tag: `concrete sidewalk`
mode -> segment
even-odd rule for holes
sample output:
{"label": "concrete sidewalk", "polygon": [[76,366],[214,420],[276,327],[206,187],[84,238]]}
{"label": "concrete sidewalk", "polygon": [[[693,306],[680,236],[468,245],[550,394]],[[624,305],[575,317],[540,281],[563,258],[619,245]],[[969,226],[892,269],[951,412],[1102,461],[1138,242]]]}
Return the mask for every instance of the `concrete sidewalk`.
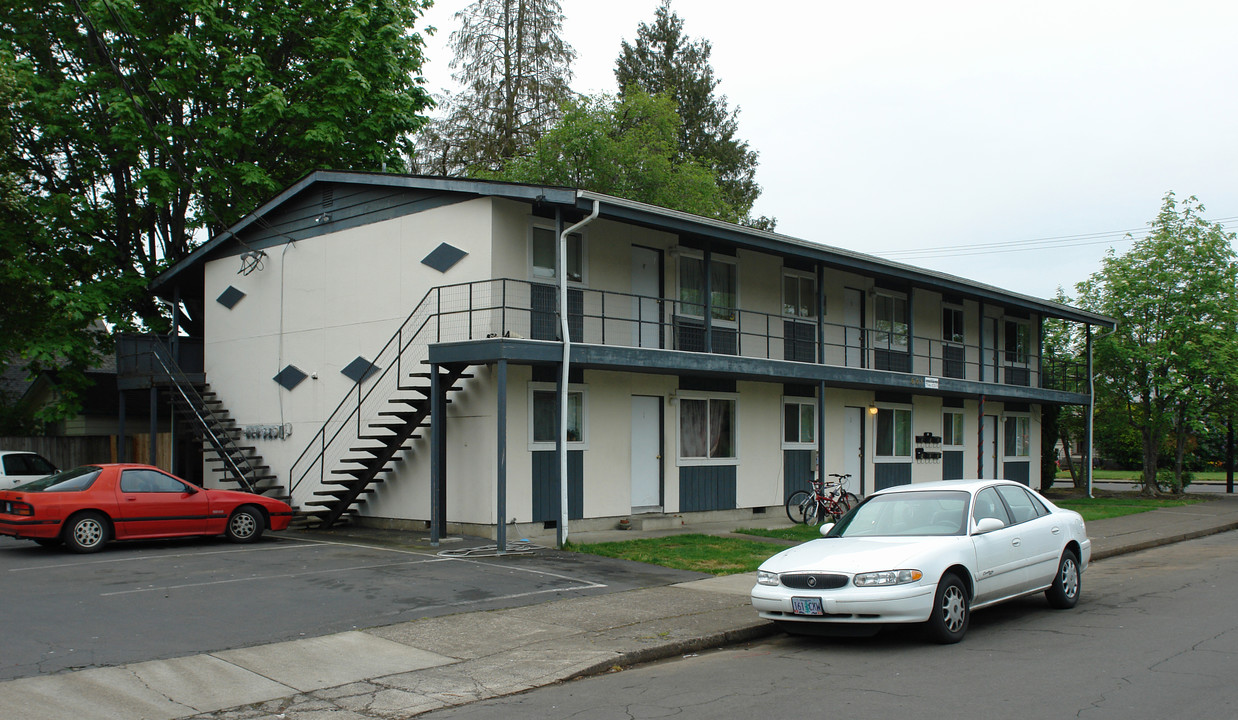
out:
{"label": "concrete sidewalk", "polygon": [[[518,692],[560,681],[773,634],[775,626],[756,617],[747,600],[753,577],[746,574],[610,594],[568,599],[504,610],[454,615],[283,643],[178,658],[0,682],[0,717],[27,720],[99,719],[166,720],[177,718],[316,720],[325,717],[342,720],[406,718],[424,712]],[[1214,495],[1209,502],[1088,523],[1095,560],[1238,528],[1238,498]],[[727,535],[734,522],[705,530]],[[573,538],[583,542],[606,539],[579,534]]]}

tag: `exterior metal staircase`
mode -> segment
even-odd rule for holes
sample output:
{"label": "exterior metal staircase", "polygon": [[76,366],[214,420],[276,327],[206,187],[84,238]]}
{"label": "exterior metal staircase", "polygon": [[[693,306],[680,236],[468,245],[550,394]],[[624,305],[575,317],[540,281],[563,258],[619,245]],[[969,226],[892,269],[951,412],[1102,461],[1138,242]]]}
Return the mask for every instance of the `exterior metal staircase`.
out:
{"label": "exterior metal staircase", "polygon": [[[308,525],[326,528],[359,515],[369,496],[379,491],[379,486],[390,479],[398,464],[418,448],[419,431],[430,426],[432,401],[429,374],[424,372],[431,344],[471,338],[500,329],[506,298],[503,284],[467,283],[431,288],[370,363],[370,370],[350,389],[289,469],[289,491],[303,508],[301,516]],[[440,367],[440,389],[444,395],[460,391],[471,376],[466,366]],[[491,308],[496,317],[475,318],[479,308]],[[430,451],[427,444],[421,446],[423,452]]]}
{"label": "exterior metal staircase", "polygon": [[189,430],[201,441],[209,463],[213,464],[222,481],[235,483],[240,490],[287,500],[287,493],[252,445],[242,445],[243,430],[230,415],[223,403],[204,381],[193,381],[173,359],[171,351],[158,337],[149,335],[124,337],[118,356],[118,365],[128,376],[144,376],[169,399],[176,421]]}
{"label": "exterior metal staircase", "polygon": [[[397,394],[387,399],[387,409],[379,412],[377,418],[366,425],[366,430],[357,436],[357,444],[350,447],[347,455],[340,460],[341,467],[332,470],[330,476],[322,481],[323,489],[313,493],[316,499],[305,502],[306,512],[321,527],[329,527],[356,511],[364,501],[364,496],[374,492],[376,487],[413,446],[411,442],[421,437],[416,431],[429,427],[432,401],[428,373],[409,373],[406,382],[399,385]],[[448,368],[439,379],[447,393],[461,390],[460,381],[472,378],[465,367]]]}

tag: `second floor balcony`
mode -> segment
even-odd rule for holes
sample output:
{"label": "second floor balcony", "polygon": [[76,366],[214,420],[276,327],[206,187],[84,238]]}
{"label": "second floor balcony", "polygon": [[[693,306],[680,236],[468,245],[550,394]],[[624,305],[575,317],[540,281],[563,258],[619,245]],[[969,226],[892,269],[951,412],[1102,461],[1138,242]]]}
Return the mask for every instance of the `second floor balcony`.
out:
{"label": "second floor balcony", "polygon": [[[909,324],[879,321],[850,324],[728,307],[718,308],[680,300],[569,286],[567,293],[568,322],[571,342],[580,344],[709,354],[903,374],[926,378],[925,387],[932,387],[938,378],[1086,394],[1086,374],[1082,362],[1053,360],[1039,353],[1038,325],[1022,320],[1003,327],[999,317],[978,323],[990,329],[974,342],[913,332]],[[424,324],[438,342],[503,338],[560,341],[558,287],[511,278],[437,287],[427,299],[432,303]]]}

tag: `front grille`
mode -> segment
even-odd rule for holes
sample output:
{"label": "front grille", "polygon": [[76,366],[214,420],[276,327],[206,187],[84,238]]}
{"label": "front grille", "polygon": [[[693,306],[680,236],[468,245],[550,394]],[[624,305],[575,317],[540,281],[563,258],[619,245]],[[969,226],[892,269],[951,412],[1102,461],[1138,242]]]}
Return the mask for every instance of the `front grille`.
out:
{"label": "front grille", "polygon": [[787,587],[795,589],[822,590],[841,588],[849,583],[849,576],[841,574],[805,573],[803,574],[781,574],[780,579],[782,584]]}

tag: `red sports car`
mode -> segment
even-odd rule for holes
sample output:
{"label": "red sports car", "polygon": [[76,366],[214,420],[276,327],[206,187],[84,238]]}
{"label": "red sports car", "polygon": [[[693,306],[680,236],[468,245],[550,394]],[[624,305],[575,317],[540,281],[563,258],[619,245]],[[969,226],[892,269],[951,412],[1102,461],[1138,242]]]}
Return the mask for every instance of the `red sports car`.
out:
{"label": "red sports car", "polygon": [[30,539],[43,546],[64,543],[72,550],[84,553],[98,551],[110,540],[117,540],[224,535],[231,541],[241,543],[257,541],[266,529],[277,531],[286,529],[292,517],[291,506],[275,498],[244,492],[200,488],[149,465],[127,464],[103,464],[79,467],[0,492],[0,535]]}

